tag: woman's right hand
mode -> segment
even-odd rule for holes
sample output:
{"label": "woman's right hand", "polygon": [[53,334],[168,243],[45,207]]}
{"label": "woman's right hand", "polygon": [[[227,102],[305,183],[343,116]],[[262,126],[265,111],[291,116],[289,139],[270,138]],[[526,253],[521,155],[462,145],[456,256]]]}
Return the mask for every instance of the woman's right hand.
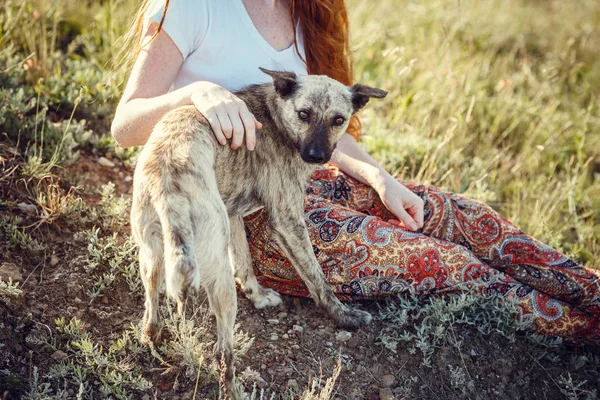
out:
{"label": "woman's right hand", "polygon": [[248,150],[253,150],[256,143],[256,138],[255,131],[263,126],[247,108],[245,102],[224,88],[211,82],[201,81],[194,84],[191,100],[194,105],[204,116],[208,120],[218,142],[224,145],[227,139],[231,139],[231,149],[237,149],[242,145],[245,139]]}

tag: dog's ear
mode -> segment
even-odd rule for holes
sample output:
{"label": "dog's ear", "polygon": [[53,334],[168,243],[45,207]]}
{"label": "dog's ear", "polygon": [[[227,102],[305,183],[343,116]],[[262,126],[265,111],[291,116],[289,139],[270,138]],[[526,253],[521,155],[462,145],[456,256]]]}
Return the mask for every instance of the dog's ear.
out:
{"label": "dog's ear", "polygon": [[297,75],[293,72],[277,71],[273,71],[260,67],[259,67],[261,71],[269,75],[273,78],[273,83],[276,91],[280,97],[285,98],[289,96],[294,92],[297,87]]}
{"label": "dog's ear", "polygon": [[355,113],[366,105],[370,98],[384,98],[388,92],[380,89],[374,88],[364,85],[357,83],[350,87],[350,90],[352,94],[352,102],[354,109]]}

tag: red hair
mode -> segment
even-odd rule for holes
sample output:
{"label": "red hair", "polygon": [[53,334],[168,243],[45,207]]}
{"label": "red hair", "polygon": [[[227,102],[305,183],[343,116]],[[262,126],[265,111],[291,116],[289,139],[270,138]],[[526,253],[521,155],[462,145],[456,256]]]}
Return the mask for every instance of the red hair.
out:
{"label": "red hair", "polygon": [[[298,20],[303,34],[305,49],[307,70],[309,74],[326,75],[346,85],[351,85],[353,81],[349,40],[348,18],[344,0],[290,0],[291,17],[293,22]],[[151,0],[144,0],[133,26],[129,33],[129,43],[133,42],[136,49],[132,55],[135,59],[143,46],[140,39],[143,34],[143,26],[144,16],[148,9]],[[360,140],[361,124],[358,116],[352,116],[347,132],[357,140]],[[150,40],[145,45],[151,42],[158,34],[162,27],[170,1],[165,0],[165,5],[158,28]],[[299,55],[296,33],[294,30],[294,45]]]}

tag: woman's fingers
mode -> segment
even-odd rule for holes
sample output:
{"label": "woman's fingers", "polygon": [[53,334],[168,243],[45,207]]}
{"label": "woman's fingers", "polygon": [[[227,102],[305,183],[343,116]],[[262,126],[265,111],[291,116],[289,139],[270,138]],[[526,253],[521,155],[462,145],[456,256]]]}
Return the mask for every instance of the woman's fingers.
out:
{"label": "woman's fingers", "polygon": [[398,205],[395,204],[388,207],[399,219],[406,227],[412,231],[415,231],[419,228],[416,222],[406,210],[404,209],[402,204]]}
{"label": "woman's fingers", "polygon": [[256,125],[257,121],[254,117],[244,106],[240,111],[239,115],[244,127],[245,131],[246,141],[246,145],[249,150],[253,150],[255,146],[256,142],[256,136],[255,132],[257,128]]}
{"label": "woman's fingers", "polygon": [[387,222],[395,226],[402,228],[406,228],[406,226],[400,221],[395,219],[391,219],[387,221]]}
{"label": "woman's fingers", "polygon": [[419,202],[418,200],[415,204],[410,205],[407,209],[408,213],[409,213],[416,223],[419,229],[423,228],[424,222],[424,205],[423,201],[419,198]]}
{"label": "woman's fingers", "polygon": [[222,132],[224,136],[228,139],[232,138],[233,131],[233,127],[232,122],[228,114],[226,109],[221,107],[217,107],[215,111],[220,123]]}
{"label": "woman's fingers", "polygon": [[221,125],[217,116],[215,113],[210,113],[209,115],[205,115],[217,140],[221,145],[225,145],[226,143],[226,139],[223,133]]}

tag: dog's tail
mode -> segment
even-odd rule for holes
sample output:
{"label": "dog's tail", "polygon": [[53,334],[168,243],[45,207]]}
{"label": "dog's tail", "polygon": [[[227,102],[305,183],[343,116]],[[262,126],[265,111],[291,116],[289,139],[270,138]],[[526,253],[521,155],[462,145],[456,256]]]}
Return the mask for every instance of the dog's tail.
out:
{"label": "dog's tail", "polygon": [[184,194],[172,190],[176,185],[169,173],[162,175],[162,187],[155,192],[154,204],[157,209],[162,229],[164,252],[166,287],[167,294],[177,300],[183,300],[190,284],[196,288],[200,288],[200,277],[194,250],[194,225],[192,221],[192,209],[190,199]]}

